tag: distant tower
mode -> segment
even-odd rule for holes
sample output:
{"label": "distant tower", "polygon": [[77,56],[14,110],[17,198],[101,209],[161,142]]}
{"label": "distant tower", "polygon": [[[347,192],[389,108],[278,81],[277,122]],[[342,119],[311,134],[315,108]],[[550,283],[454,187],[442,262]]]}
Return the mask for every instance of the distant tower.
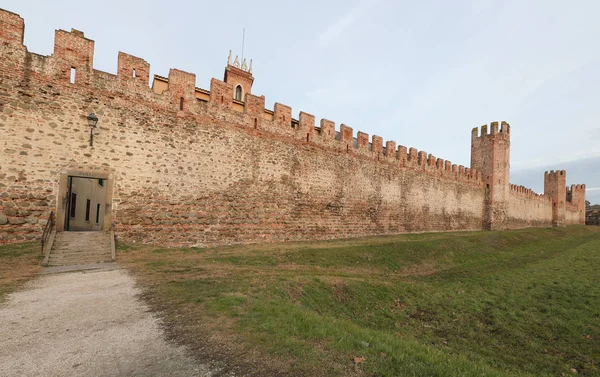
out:
{"label": "distant tower", "polygon": [[565,222],[565,202],[567,197],[566,182],[566,171],[562,170],[558,171],[547,171],[544,175],[544,194],[548,196],[552,199],[552,226],[562,226]]}
{"label": "distant tower", "polygon": [[508,228],[507,217],[508,202],[510,191],[510,128],[509,124],[503,121],[499,130],[498,122],[491,122],[491,132],[489,135],[487,125],[481,126],[481,135],[478,135],[478,128],[472,129],[471,162],[471,169],[476,169],[481,172],[483,181],[486,185],[485,198],[484,229],[503,229]]}
{"label": "distant tower", "polygon": [[228,63],[225,69],[224,78],[225,82],[233,86],[232,98],[239,101],[245,101],[245,94],[250,93],[254,79],[252,75],[252,61],[251,59],[249,67],[245,59],[240,63],[237,55],[232,63],[232,54],[230,50],[229,54]]}

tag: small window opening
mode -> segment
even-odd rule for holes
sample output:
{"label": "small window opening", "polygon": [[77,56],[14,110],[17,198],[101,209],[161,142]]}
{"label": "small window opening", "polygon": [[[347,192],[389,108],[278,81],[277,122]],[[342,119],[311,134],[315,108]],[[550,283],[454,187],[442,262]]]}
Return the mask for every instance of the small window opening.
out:
{"label": "small window opening", "polygon": [[241,85],[237,85],[235,91],[235,99],[239,101],[242,101],[242,89]]}
{"label": "small window opening", "polygon": [[179,104],[180,110],[183,110],[184,104],[184,99],[182,96],[180,99],[180,106]]}
{"label": "small window opening", "polygon": [[104,187],[104,179],[98,179],[98,184],[100,187]]}
{"label": "small window opening", "polygon": [[349,146],[347,143],[347,154],[349,151]]}
{"label": "small window opening", "polygon": [[224,98],[225,97],[221,96],[221,104],[225,103],[224,102]]}
{"label": "small window opening", "polygon": [[70,71],[70,84],[74,84],[76,79],[76,70],[73,66]]}
{"label": "small window opening", "polygon": [[86,201],[86,205],[85,220],[89,222],[90,216],[90,210],[91,202],[88,198]]}
{"label": "small window opening", "polygon": [[133,69],[132,73],[132,77],[135,78],[136,78],[136,69]]}
{"label": "small window opening", "polygon": [[254,118],[254,128],[257,129],[257,118]]}
{"label": "small window opening", "polygon": [[96,224],[99,224],[100,214],[100,204],[98,203],[96,207]]}
{"label": "small window opening", "polygon": [[77,194],[72,192],[71,197],[70,212],[70,216],[71,218],[75,218],[76,212]]}
{"label": "small window opening", "polygon": [[308,132],[306,136],[306,141],[309,142],[310,140],[310,135]]}

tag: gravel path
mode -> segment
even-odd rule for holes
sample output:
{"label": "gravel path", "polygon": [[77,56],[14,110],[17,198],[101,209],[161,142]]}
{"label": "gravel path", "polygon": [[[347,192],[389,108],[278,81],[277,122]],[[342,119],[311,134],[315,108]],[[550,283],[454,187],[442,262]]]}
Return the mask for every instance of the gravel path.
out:
{"label": "gravel path", "polygon": [[133,278],[122,269],[76,272],[41,276],[33,280],[20,291],[10,295],[7,301],[0,305],[0,376],[212,376],[208,367],[197,363],[187,355],[184,348],[167,342],[157,319],[138,298],[139,290],[135,287]]}

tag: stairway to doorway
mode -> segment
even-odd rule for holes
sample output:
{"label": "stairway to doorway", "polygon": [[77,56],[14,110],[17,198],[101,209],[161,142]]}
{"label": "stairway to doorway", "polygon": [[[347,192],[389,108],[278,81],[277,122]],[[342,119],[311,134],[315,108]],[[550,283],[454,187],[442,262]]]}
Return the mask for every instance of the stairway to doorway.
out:
{"label": "stairway to doorway", "polygon": [[109,262],[114,260],[114,244],[111,232],[93,231],[87,232],[57,232],[49,255],[47,266],[68,266]]}

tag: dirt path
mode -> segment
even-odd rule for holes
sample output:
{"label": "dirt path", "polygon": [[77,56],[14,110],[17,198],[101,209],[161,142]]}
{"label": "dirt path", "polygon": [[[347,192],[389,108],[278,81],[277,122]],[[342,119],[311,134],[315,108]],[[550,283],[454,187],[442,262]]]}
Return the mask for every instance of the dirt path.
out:
{"label": "dirt path", "polygon": [[92,272],[75,272],[41,276],[28,283],[21,291],[11,294],[6,302],[0,305],[0,376],[209,376],[214,375],[207,366],[198,364],[186,354],[185,349],[167,342],[157,319],[138,298],[139,290],[135,287],[133,278],[121,269]]}

